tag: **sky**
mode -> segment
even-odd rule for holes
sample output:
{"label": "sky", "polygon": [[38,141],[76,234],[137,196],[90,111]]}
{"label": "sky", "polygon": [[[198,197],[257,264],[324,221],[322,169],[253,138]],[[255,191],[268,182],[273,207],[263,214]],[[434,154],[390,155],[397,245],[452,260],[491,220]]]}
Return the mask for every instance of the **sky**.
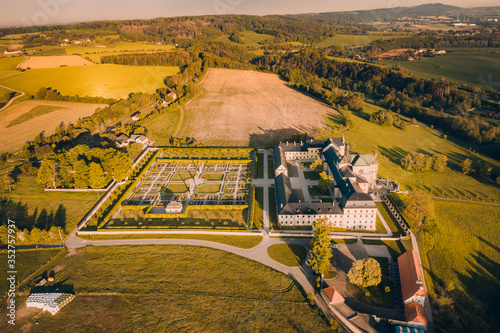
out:
{"label": "sky", "polygon": [[15,26],[46,25],[102,20],[127,19],[200,15],[219,14],[246,14],[257,15],[310,13],[357,10],[381,8],[389,8],[401,6],[414,6],[431,2],[436,2],[463,7],[492,6],[498,5],[498,0],[426,0],[364,0],[348,1],[342,0],[0,0],[0,27]]}

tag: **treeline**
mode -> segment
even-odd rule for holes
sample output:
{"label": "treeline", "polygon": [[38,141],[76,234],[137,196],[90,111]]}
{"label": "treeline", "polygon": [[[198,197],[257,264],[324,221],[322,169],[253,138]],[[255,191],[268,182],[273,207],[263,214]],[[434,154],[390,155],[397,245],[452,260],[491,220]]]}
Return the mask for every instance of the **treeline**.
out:
{"label": "treeline", "polygon": [[34,97],[37,99],[42,100],[62,101],[75,102],[85,103],[106,104],[110,104],[116,102],[116,100],[112,98],[85,96],[81,97],[77,95],[71,96],[67,95],[63,95],[58,91],[50,87],[43,87],[38,90]]}
{"label": "treeline", "polygon": [[491,153],[499,158],[498,148],[500,127],[482,121],[478,118],[467,118],[467,111],[472,107],[480,107],[481,103],[478,94],[468,92],[449,83],[403,76],[403,74],[385,68],[364,63],[352,62],[343,62],[327,59],[322,51],[310,49],[303,49],[298,52],[281,56],[276,54],[264,56],[255,61],[260,69],[277,73],[295,84],[313,87],[327,96],[337,88],[359,92],[371,97],[377,104],[394,112],[418,119],[450,133],[458,137],[478,144],[489,145]]}
{"label": "treeline", "polygon": [[185,51],[178,51],[174,52],[143,53],[131,53],[115,55],[103,56],[101,58],[101,63],[105,63],[125,65],[146,66],[185,66],[199,59],[198,55]]}
{"label": "treeline", "polygon": [[406,155],[401,161],[401,165],[404,170],[419,171],[426,171],[433,170],[438,172],[442,172],[446,169],[448,159],[445,155],[441,154],[426,155],[421,153],[415,153]]}
{"label": "treeline", "polygon": [[104,188],[113,177],[116,181],[122,181],[127,175],[130,169],[132,161],[128,155],[112,148],[107,149],[95,148],[92,149],[85,145],[79,145],[67,151],[64,150],[46,155],[38,171],[37,182],[42,185],[53,188],[75,188],[82,189],[91,188],[95,189]]}

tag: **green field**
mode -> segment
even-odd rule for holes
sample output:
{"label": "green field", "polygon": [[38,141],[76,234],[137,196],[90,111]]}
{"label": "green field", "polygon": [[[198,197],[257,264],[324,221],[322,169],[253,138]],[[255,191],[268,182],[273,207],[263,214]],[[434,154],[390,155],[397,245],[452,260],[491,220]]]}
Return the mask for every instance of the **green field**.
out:
{"label": "green field", "polygon": [[[309,305],[291,278],[253,261],[226,252],[200,247],[176,246],[126,246],[122,247],[85,248],[55,264],[62,269],[45,289],[58,286],[63,290],[73,290],[78,297],[54,316],[46,313],[34,316],[17,317],[16,327],[37,323],[36,329],[42,331],[81,330],[147,332],[179,331],[210,332],[266,331],[273,326],[273,331],[294,332],[330,332],[326,322]],[[0,324],[4,327],[5,318],[3,306]]]}
{"label": "green field", "polygon": [[96,96],[100,96],[108,98],[126,98],[130,92],[141,92],[154,93],[157,88],[164,87],[163,80],[166,76],[170,76],[176,74],[180,68],[173,66],[130,66],[106,64],[100,65],[84,66],[64,67],[28,70],[22,74],[0,80],[0,84],[15,89],[23,91],[29,94],[34,95],[42,87],[51,87],[60,91],[63,95]]}
{"label": "green field", "polygon": [[256,163],[254,166],[254,178],[257,179],[263,179],[264,177],[264,154],[262,153],[257,153],[256,156]]}
{"label": "green field", "polygon": [[[383,178],[389,178],[397,183],[404,189],[410,190],[421,189],[436,196],[455,198],[491,201],[492,200],[500,201],[500,192],[495,187],[476,180],[457,171],[459,163],[467,157],[474,161],[477,157],[468,150],[448,140],[443,139],[440,132],[423,124],[419,123],[419,127],[408,126],[406,130],[402,130],[393,126],[389,127],[377,125],[368,121],[369,114],[382,108],[365,103],[363,112],[352,113],[356,127],[344,133],[347,141],[355,143],[351,150],[363,153],[376,153],[379,161],[379,168],[378,175]],[[400,165],[400,160],[409,153],[418,152],[430,154],[441,153],[448,157],[448,167],[444,172],[426,171],[406,171]],[[329,116],[326,120],[331,128],[335,128],[344,121],[342,116]],[[500,169],[500,162],[485,157],[481,157],[495,168]],[[324,136],[341,136],[340,132]],[[418,147],[414,144],[418,137]]]}
{"label": "green field", "polygon": [[[348,282],[346,285],[348,292],[356,299],[361,302],[375,306],[387,308],[395,308],[394,287],[392,280],[382,278],[381,282],[378,286],[366,287],[360,287],[353,285]],[[388,287],[388,291],[386,291],[386,287]]]}
{"label": "green field", "polygon": [[181,112],[180,108],[174,108],[169,110],[163,114],[153,119],[144,122],[144,126],[148,129],[148,136],[152,140],[156,141],[155,144],[157,146],[162,146],[169,145],[169,141],[170,137],[174,135],[179,123],[181,116]]}
{"label": "green field", "polygon": [[263,187],[256,187],[254,188],[255,192],[255,211],[254,220],[253,222],[255,227],[259,229],[263,229],[263,204],[264,206],[263,199]]}
{"label": "green field", "polygon": [[269,218],[270,226],[271,230],[279,230],[278,219],[277,213],[276,198],[275,191],[274,187],[268,187],[269,203]]}
{"label": "green field", "polygon": [[11,127],[42,115],[49,113],[53,111],[62,109],[66,109],[66,108],[55,106],[44,105],[40,105],[35,107],[26,113],[23,114],[10,122],[7,127]]}
{"label": "green field", "polygon": [[448,49],[448,53],[441,56],[429,58],[424,58],[414,61],[384,61],[385,64],[392,65],[399,63],[407,72],[423,78],[438,79],[442,77],[460,84],[464,84],[490,90],[498,88],[494,84],[499,80],[495,79],[495,73],[500,73],[500,49]]}
{"label": "green field", "polygon": [[404,37],[404,35],[354,35],[338,34],[332,37],[328,37],[316,43],[315,46],[324,47],[336,46],[341,47],[346,46],[363,45],[369,44],[376,40],[384,40]]}
{"label": "green field", "polygon": [[[42,249],[38,250],[32,249],[34,250],[26,250],[16,251],[16,270],[17,272],[16,277],[17,281],[21,282],[61,251],[60,249]],[[8,289],[7,272],[6,270],[0,270],[0,294],[3,296]],[[7,252],[0,252],[0,261],[3,263],[7,263]]]}
{"label": "green field", "polygon": [[50,211],[56,212],[61,203],[66,210],[66,234],[73,230],[81,219],[94,204],[98,199],[96,192],[82,192],[78,193],[70,192],[47,192],[43,191],[42,187],[36,183],[36,176],[32,177],[21,176],[16,183],[11,193],[2,186],[0,188],[0,198],[7,198],[13,200],[13,204],[19,202],[23,205],[27,205],[27,214],[31,216],[36,208],[39,214],[45,208],[50,215]]}
{"label": "green field", "polygon": [[10,57],[8,58],[0,58],[0,77],[3,77],[9,75],[15,74],[20,72],[16,70],[16,68],[17,64],[18,64],[24,60],[24,57]]}
{"label": "green field", "polygon": [[279,244],[269,247],[267,250],[270,258],[286,266],[292,267],[296,266],[300,266],[304,264],[307,256],[307,249],[300,245],[292,244]]}

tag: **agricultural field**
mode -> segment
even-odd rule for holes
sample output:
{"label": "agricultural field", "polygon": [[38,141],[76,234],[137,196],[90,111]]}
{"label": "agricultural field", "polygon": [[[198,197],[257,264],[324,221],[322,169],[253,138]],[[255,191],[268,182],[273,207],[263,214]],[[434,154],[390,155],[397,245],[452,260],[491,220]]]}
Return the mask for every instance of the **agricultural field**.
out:
{"label": "agricultural field", "polygon": [[376,40],[384,40],[404,37],[404,35],[396,35],[398,34],[390,35],[352,35],[338,34],[332,37],[328,37],[316,43],[315,46],[324,47],[336,46],[340,47],[362,45],[366,45],[371,43]]}
{"label": "agricultural field", "polygon": [[465,84],[472,87],[478,87],[484,89],[496,89],[494,85],[496,81],[494,73],[500,73],[500,49],[495,49],[490,48],[486,49],[448,49],[445,55],[412,61],[405,61],[387,60],[382,63],[389,65],[398,64],[406,71],[420,77],[434,79],[439,79],[443,77],[459,84]]}
{"label": "agricultural field", "polygon": [[[49,215],[56,212],[61,204],[65,210],[65,231],[67,235],[73,230],[87,212],[98,200],[98,195],[94,192],[47,192],[43,190],[43,186],[37,184],[36,176],[20,176],[14,186],[13,190],[10,192],[3,186],[0,187],[0,197],[5,200],[2,204],[3,208],[11,212],[10,218],[15,220],[22,230],[21,223],[31,223],[31,217],[36,209],[39,215],[44,208]],[[6,219],[8,216],[0,216],[0,219]]]}
{"label": "agricultural field", "polygon": [[155,141],[155,146],[165,146],[170,144],[169,140],[173,136],[175,136],[176,132],[179,127],[179,123],[181,120],[181,116],[182,112],[180,108],[170,108],[168,111],[153,119],[144,122],[143,124],[148,130],[148,136],[151,140]]}
{"label": "agricultural field", "polygon": [[[368,121],[369,115],[382,108],[365,103],[363,112],[352,112],[356,127],[345,133],[346,139],[354,144],[351,150],[363,153],[378,153],[379,167],[378,175],[383,178],[387,177],[396,182],[405,190],[411,190],[420,189],[437,196],[470,200],[500,201],[500,193],[496,187],[479,181],[458,171],[458,164],[464,159],[469,158],[473,160],[479,158],[483,159],[496,169],[500,168],[500,162],[482,156],[478,157],[468,150],[450,140],[444,140],[442,133],[419,122],[419,127],[407,126],[406,130],[402,130],[393,126],[389,127],[375,124]],[[400,165],[400,160],[409,153],[418,152],[429,154],[440,153],[448,157],[448,167],[444,172],[426,171],[406,171]],[[327,122],[332,130],[336,128],[344,121],[342,116],[327,117]],[[330,133],[324,137],[333,136],[340,136],[340,134]],[[418,149],[415,145],[415,138],[418,138]]]}
{"label": "agricultural field", "polygon": [[301,132],[309,132],[314,133],[319,129],[326,129],[325,115],[332,116],[338,114],[335,110],[316,100],[286,86],[285,82],[276,75],[257,72],[225,69],[210,69],[200,86],[204,92],[185,106],[184,120],[177,137],[192,137],[206,145],[241,146],[251,146],[256,147],[269,145],[290,137],[294,134]]}
{"label": "agricultural field", "polygon": [[93,63],[79,56],[75,55],[68,56],[50,56],[34,57],[30,57],[27,61],[23,63],[19,66],[21,69],[25,69],[30,68],[30,69],[51,68],[55,68],[65,66],[67,67],[74,66],[95,65]]}
{"label": "agricultural field", "polygon": [[[256,262],[222,251],[201,247],[179,246],[144,246],[138,247],[124,246],[96,248],[89,247],[67,256],[49,268],[57,271],[54,282],[48,283],[44,289],[59,287],[63,290],[69,288],[77,294],[76,298],[55,316],[34,309],[29,311],[22,305],[18,310],[17,327],[33,327],[38,322],[36,329],[42,331],[55,331],[64,330],[69,326],[75,330],[91,328],[98,331],[108,331],[112,330],[142,332],[180,330],[185,331],[216,331],[233,332],[250,329],[261,332],[272,326],[288,332],[301,332],[308,331],[327,332],[331,331],[324,320],[311,308],[291,278]],[[2,313],[1,326],[5,327],[6,316]]]}
{"label": "agricultural field", "polygon": [[101,104],[93,104],[53,101],[30,100],[11,105],[0,112],[0,137],[2,141],[0,148],[0,152],[13,152],[21,149],[25,142],[32,139],[41,132],[45,130],[45,135],[50,135],[54,133],[56,128],[62,121],[66,124],[75,123],[78,119],[92,115],[96,108],[106,106]]}
{"label": "agricultural field", "polygon": [[179,68],[174,66],[131,66],[108,64],[100,64],[98,65],[34,69],[28,70],[22,74],[2,79],[0,79],[0,84],[33,95],[42,87],[51,87],[56,89],[64,95],[95,96],[99,96],[107,98],[125,98],[132,92],[141,92],[154,93],[156,89],[164,86],[163,80],[166,76],[170,76],[178,73]]}
{"label": "agricultural field", "polygon": [[6,76],[14,74],[21,73],[20,72],[16,70],[16,66],[20,63],[26,58],[23,57],[11,57],[7,58],[0,58],[0,78]]}

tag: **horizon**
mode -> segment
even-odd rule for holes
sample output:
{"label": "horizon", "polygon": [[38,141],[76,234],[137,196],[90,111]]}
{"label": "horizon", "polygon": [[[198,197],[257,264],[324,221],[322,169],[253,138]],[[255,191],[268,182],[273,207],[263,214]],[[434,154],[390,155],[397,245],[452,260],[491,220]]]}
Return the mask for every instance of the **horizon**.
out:
{"label": "horizon", "polygon": [[63,24],[72,24],[98,21],[121,20],[147,19],[190,16],[217,15],[231,15],[229,14],[262,16],[275,15],[292,15],[373,10],[406,7],[415,7],[428,4],[440,4],[464,8],[487,7],[493,7],[498,4],[492,0],[485,0],[478,2],[469,0],[432,2],[407,0],[395,1],[380,0],[374,1],[363,0],[352,4],[341,3],[340,1],[312,0],[305,4],[297,0],[288,1],[284,0],[274,0],[270,3],[265,3],[261,0],[252,0],[245,2],[241,0],[215,0],[211,1],[197,0],[166,0],[146,0],[149,6],[143,6],[143,2],[139,3],[133,0],[112,0],[102,3],[97,0],[21,0],[14,2],[9,2],[3,5],[3,9],[0,15],[0,28],[40,26],[47,26]]}

